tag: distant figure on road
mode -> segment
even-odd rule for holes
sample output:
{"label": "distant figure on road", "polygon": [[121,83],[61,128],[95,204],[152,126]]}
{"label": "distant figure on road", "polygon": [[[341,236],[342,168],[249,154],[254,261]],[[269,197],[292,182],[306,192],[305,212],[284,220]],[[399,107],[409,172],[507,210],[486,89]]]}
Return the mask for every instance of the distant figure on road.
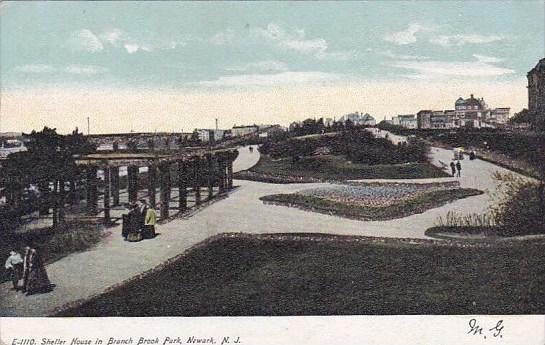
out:
{"label": "distant figure on road", "polygon": [[36,249],[32,248],[28,259],[28,264],[29,268],[27,277],[26,288],[26,295],[30,295],[35,293],[39,293],[50,292],[52,287],[50,282],[42,259],[38,253]]}
{"label": "distant figure on road", "polygon": [[23,260],[20,254],[13,250],[10,253],[10,254],[5,263],[5,268],[9,271],[13,284],[13,288],[15,291],[19,290],[19,281],[23,275]]}
{"label": "distant figure on road", "polygon": [[475,151],[471,151],[469,157],[470,160],[474,160],[476,158],[476,154]]}
{"label": "distant figure on road", "polygon": [[461,169],[462,169],[460,161],[457,161],[456,165],[457,173],[457,177],[461,177]]}
{"label": "distant figure on road", "polygon": [[456,166],[454,162],[452,161],[450,164],[451,169],[452,173],[453,178],[454,177],[456,173]]}
{"label": "distant figure on road", "polygon": [[253,148],[251,145],[249,148],[249,152],[252,153],[253,153]]}

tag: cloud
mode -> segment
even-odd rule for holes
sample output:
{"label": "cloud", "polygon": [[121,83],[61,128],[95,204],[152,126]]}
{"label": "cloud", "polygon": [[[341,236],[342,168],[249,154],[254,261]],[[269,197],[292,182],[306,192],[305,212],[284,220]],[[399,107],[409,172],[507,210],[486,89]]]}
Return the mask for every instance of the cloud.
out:
{"label": "cloud", "polygon": [[293,40],[293,39],[281,41],[279,45],[289,50],[292,50],[300,53],[307,54],[316,54],[324,52],[328,47],[327,42],[322,38],[316,38],[318,39],[302,40]]}
{"label": "cloud", "polygon": [[196,84],[203,86],[228,87],[245,87],[266,86],[287,85],[329,82],[339,80],[342,75],[320,72],[281,72],[283,73],[271,74],[248,74],[232,76],[225,76],[213,81],[202,81]]}
{"label": "cloud", "polygon": [[412,23],[408,25],[407,30],[398,32],[384,36],[384,40],[398,45],[406,45],[411,44],[416,42],[417,40],[416,34],[421,31],[430,31],[431,29],[422,25],[418,23]]}
{"label": "cloud", "polygon": [[491,35],[469,34],[458,34],[456,35],[441,35],[431,38],[429,42],[445,47],[460,46],[468,44],[483,44],[495,42],[500,41],[505,39],[505,36],[499,35]]}
{"label": "cloud", "polygon": [[357,55],[352,51],[333,51],[329,50],[328,42],[323,38],[307,38],[304,29],[296,28],[289,30],[285,29],[279,25],[274,23],[270,23],[265,27],[253,27],[250,33],[253,38],[262,41],[266,41],[270,42],[280,49],[294,52],[305,55],[309,55],[319,60],[331,60],[346,61],[352,59]]}
{"label": "cloud", "polygon": [[405,60],[425,60],[430,58],[426,56],[412,55],[400,54],[394,53],[390,50],[371,50],[378,54],[389,57],[394,59]]}
{"label": "cloud", "polygon": [[227,30],[220,32],[216,33],[215,35],[210,38],[210,42],[214,44],[219,46],[227,44],[232,42],[234,38],[235,35],[232,29],[227,29]]}
{"label": "cloud", "polygon": [[434,79],[447,77],[452,78],[460,77],[464,78],[495,77],[514,73],[514,70],[495,66],[484,62],[456,62],[434,61],[419,62],[407,61],[401,61],[390,65],[393,67],[411,70],[417,74],[409,75],[414,79]]}
{"label": "cloud", "polygon": [[154,49],[149,46],[145,45],[140,45],[136,43],[128,43],[124,45],[125,50],[130,54],[136,53],[136,52],[141,51],[150,52]]}
{"label": "cloud", "polygon": [[315,55],[316,59],[321,60],[346,61],[349,61],[354,59],[357,57],[357,53],[354,51],[330,51],[324,50],[326,51],[321,51],[319,52]]}
{"label": "cloud", "polygon": [[87,51],[85,52],[96,53],[102,51],[104,48],[104,46],[100,39],[91,31],[87,29],[82,29],[73,32],[69,37],[66,42],[71,49],[76,52]]}
{"label": "cloud", "polygon": [[129,37],[128,33],[121,29],[117,28],[112,28],[101,33],[100,35],[100,39],[104,42],[106,42],[113,46],[117,47],[118,46],[123,42],[124,42],[128,41],[130,37]]}
{"label": "cloud", "polygon": [[102,73],[106,73],[107,69],[103,67],[92,65],[70,65],[65,68],[65,72],[72,74],[83,75],[88,75],[86,76],[93,75]]}
{"label": "cloud", "polygon": [[13,69],[17,72],[26,73],[33,73],[38,74],[51,73],[56,71],[56,70],[53,66],[45,64],[29,64],[25,65],[17,66]]}
{"label": "cloud", "polygon": [[231,67],[227,68],[227,70],[232,71],[236,71],[245,72],[249,71],[270,72],[283,72],[288,70],[288,68],[284,62],[272,60],[267,60],[265,61],[261,61],[247,64],[243,66]]}
{"label": "cloud", "polygon": [[479,62],[488,63],[494,63],[503,61],[504,60],[496,57],[476,54],[473,54],[473,58],[474,56]]}

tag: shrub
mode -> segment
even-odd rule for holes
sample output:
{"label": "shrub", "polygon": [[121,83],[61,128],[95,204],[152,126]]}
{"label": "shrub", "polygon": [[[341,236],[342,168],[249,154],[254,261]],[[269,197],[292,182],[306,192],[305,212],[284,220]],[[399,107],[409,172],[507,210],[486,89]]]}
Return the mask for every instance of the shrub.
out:
{"label": "shrub", "polygon": [[54,233],[43,246],[42,250],[46,251],[50,258],[64,255],[68,253],[83,251],[91,247],[100,241],[103,232],[89,225],[77,224],[72,224],[70,229],[59,230]]}
{"label": "shrub", "polygon": [[523,235],[541,233],[545,233],[545,208],[543,203],[542,190],[542,183],[530,182],[524,179],[515,177],[511,174],[502,174],[496,173],[494,177],[501,182],[498,197],[498,203],[493,209],[497,223],[501,225],[505,230],[507,235]]}
{"label": "shrub", "polygon": [[543,184],[534,182],[508,174],[495,173],[494,177],[500,182],[496,196],[496,202],[490,207],[489,211],[483,214],[475,214],[461,215],[454,212],[448,212],[446,218],[439,217],[437,220],[437,227],[451,227],[480,228],[497,235],[506,236],[520,236],[532,234],[545,234],[545,207],[542,192]]}

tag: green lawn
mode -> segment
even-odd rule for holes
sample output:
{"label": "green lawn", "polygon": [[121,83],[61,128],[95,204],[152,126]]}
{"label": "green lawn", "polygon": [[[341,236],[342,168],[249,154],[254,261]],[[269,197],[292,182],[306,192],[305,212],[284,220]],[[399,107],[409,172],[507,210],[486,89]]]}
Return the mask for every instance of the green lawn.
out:
{"label": "green lawn", "polygon": [[454,189],[434,191],[422,194],[413,199],[400,201],[388,206],[376,207],[348,204],[337,201],[325,199],[313,196],[294,193],[290,194],[278,194],[261,197],[260,200],[267,202],[271,202],[315,212],[335,215],[347,218],[363,220],[387,220],[405,217],[413,214],[420,213],[433,208],[439,207],[449,202],[459,199],[482,194],[482,191],[474,189],[459,188]]}
{"label": "green lawn", "polygon": [[236,178],[256,180],[267,182],[278,183],[330,181],[342,181],[354,179],[402,179],[446,177],[450,176],[438,168],[428,163],[411,163],[388,165],[368,165],[352,163],[344,157],[340,156],[329,155],[306,157],[297,162],[293,162],[290,158],[285,158],[274,160],[266,155],[262,155],[257,165],[251,168],[249,172],[241,172],[236,174]]}
{"label": "green lawn", "polygon": [[[440,243],[424,240],[403,241],[307,234],[303,235],[245,235],[216,238],[205,245],[197,246],[185,256],[150,274],[91,300],[78,307],[62,311],[56,316],[217,316],[392,314],[545,314],[545,242],[513,242],[488,246],[472,244],[457,245],[447,241]],[[309,236],[319,240],[309,241]]]}

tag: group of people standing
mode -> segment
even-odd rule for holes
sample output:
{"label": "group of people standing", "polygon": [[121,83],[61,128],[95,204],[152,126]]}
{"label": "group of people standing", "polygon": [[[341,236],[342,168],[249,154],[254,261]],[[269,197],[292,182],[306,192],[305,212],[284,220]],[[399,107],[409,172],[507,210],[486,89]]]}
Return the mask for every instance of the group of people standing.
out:
{"label": "group of people standing", "polygon": [[11,251],[9,256],[5,263],[5,267],[9,272],[11,276],[14,290],[21,291],[27,295],[38,293],[44,293],[52,290],[52,286],[49,279],[43,262],[41,257],[36,249],[29,246],[25,246],[24,252],[23,256],[14,250]]}
{"label": "group of people standing", "polygon": [[131,203],[129,206],[129,210],[128,214],[123,216],[122,236],[129,242],[134,242],[146,239],[153,239],[156,235],[155,231],[156,215],[155,210],[147,204],[146,200],[142,199],[137,203]]}
{"label": "group of people standing", "polygon": [[450,165],[452,173],[452,176],[461,177],[461,171],[462,169],[461,164],[459,159],[455,164],[453,160],[450,164]]}

